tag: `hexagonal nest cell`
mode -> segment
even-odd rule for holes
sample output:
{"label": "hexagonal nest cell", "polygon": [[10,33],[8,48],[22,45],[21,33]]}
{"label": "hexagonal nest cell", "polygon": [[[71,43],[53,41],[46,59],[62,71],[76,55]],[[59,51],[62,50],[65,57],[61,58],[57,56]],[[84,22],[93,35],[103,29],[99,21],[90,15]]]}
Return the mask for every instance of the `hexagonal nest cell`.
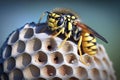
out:
{"label": "hexagonal nest cell", "polygon": [[52,38],[54,37],[52,37],[49,29],[48,29],[45,31],[41,32],[43,27],[46,27],[47,29],[47,25],[44,23],[40,24],[39,26],[36,24],[32,22],[27,24],[23,27],[12,32],[7,39],[2,47],[2,53],[0,67],[0,79],[3,80],[9,80],[7,79],[14,80],[32,80],[58,80],[116,80],[115,73],[115,72],[112,66],[112,63],[109,58],[104,48],[101,44],[97,44],[97,53],[95,56],[91,56],[87,54],[83,54],[83,57],[86,63],[90,64],[88,65],[84,65],[80,60],[80,54],[79,56],[77,52],[78,52],[77,45],[74,41],[68,40],[59,50],[58,48],[59,44],[64,40],[59,37]]}

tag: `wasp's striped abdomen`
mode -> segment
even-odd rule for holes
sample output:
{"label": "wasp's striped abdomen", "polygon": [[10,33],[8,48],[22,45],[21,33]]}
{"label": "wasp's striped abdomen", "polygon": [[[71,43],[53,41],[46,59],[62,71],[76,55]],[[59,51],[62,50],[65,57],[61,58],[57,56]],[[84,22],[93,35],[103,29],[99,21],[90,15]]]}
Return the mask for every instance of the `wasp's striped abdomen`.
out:
{"label": "wasp's striped abdomen", "polygon": [[94,35],[87,33],[82,33],[82,39],[83,37],[82,42],[82,47],[83,51],[82,49],[83,52],[88,54],[91,55],[95,55],[97,50],[96,41],[96,37],[95,39]]}

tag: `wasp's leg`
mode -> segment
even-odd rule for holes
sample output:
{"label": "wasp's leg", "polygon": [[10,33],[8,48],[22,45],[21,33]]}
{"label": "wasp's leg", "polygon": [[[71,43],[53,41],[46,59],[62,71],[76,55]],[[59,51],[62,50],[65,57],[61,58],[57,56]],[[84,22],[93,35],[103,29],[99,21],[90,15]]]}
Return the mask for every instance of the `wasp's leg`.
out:
{"label": "wasp's leg", "polygon": [[78,42],[78,50],[80,54],[80,60],[83,64],[87,65],[89,64],[86,64],[86,61],[85,63],[84,59],[82,55],[81,48],[80,49],[82,41],[82,36],[80,36],[80,38]]}
{"label": "wasp's leg", "polygon": [[63,28],[65,27],[61,28],[59,32],[58,31],[55,35],[51,36],[54,38],[57,37],[60,33],[64,34],[64,32],[65,28]]}
{"label": "wasp's leg", "polygon": [[70,38],[71,34],[71,30],[66,36],[66,37],[58,47],[59,49],[64,45],[68,38]]}

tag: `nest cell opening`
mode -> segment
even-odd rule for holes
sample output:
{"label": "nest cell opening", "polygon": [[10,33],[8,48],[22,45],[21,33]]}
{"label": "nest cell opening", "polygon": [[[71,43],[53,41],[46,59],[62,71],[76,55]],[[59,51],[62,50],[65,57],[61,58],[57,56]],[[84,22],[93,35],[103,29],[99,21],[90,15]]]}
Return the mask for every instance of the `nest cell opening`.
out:
{"label": "nest cell opening", "polygon": [[26,28],[22,30],[20,34],[20,37],[22,40],[31,38],[34,34],[34,32],[32,28]]}
{"label": "nest cell opening", "polygon": [[64,52],[68,52],[73,51],[73,47],[71,43],[70,45],[70,42],[65,42],[65,43],[61,48]]}
{"label": "nest cell opening", "polygon": [[40,70],[37,66],[33,65],[29,65],[26,69],[23,70],[25,71],[23,71],[25,79],[32,79],[39,76],[40,74]]}
{"label": "nest cell opening", "polygon": [[55,40],[52,38],[47,38],[44,43],[45,45],[45,49],[49,51],[53,51],[57,48],[57,44]]}
{"label": "nest cell opening", "polygon": [[109,77],[110,80],[115,80],[113,76],[111,74]]}
{"label": "nest cell opening", "polygon": [[16,53],[20,53],[24,52],[25,48],[25,43],[23,41],[19,41],[15,43],[12,47],[12,55],[15,56],[18,54]]}
{"label": "nest cell opening", "polygon": [[94,64],[92,57],[88,55],[84,55],[84,59],[87,64],[92,65]]}
{"label": "nest cell opening", "polygon": [[94,56],[94,60],[99,67],[102,67],[102,63],[101,62],[99,58],[98,60],[98,58]]}
{"label": "nest cell opening", "polygon": [[34,39],[29,40],[26,45],[26,49],[28,53],[33,53],[31,52],[36,51],[40,49],[42,44],[40,39],[36,38],[32,38]]}
{"label": "nest cell opening", "polygon": [[33,62],[37,65],[42,65],[47,63],[48,59],[47,55],[42,51],[39,51],[36,53],[35,54],[32,59],[33,59]]}
{"label": "nest cell opening", "polygon": [[98,69],[94,68],[92,70],[91,68],[91,73],[93,80],[101,80],[100,73]]}
{"label": "nest cell opening", "polygon": [[14,43],[18,40],[19,36],[19,31],[16,30],[16,31],[11,34],[8,41],[8,44],[10,44]]}
{"label": "nest cell opening", "polygon": [[3,58],[7,58],[11,56],[12,47],[10,45],[6,45],[8,46],[4,49],[3,54]]}
{"label": "nest cell opening", "polygon": [[63,80],[61,78],[57,77],[53,78],[50,80]]}
{"label": "nest cell opening", "polygon": [[108,68],[110,67],[110,65],[107,59],[106,59],[104,56],[103,61]]}
{"label": "nest cell opening", "polygon": [[74,64],[77,63],[77,59],[75,55],[73,54],[75,53],[70,53],[72,54],[68,54],[65,56],[65,60],[70,64]]}
{"label": "nest cell opening", "polygon": [[25,53],[23,53],[23,54],[17,57],[16,60],[16,67],[20,68],[24,68],[25,67],[29,64],[30,64],[31,60],[31,56],[29,54]]}
{"label": "nest cell opening", "polygon": [[55,76],[56,74],[56,70],[53,66],[49,65],[47,65],[41,69],[41,74],[45,77]]}
{"label": "nest cell opening", "polygon": [[69,75],[69,76],[73,74],[73,70],[70,66],[64,65],[63,65],[59,67],[58,70],[58,71],[62,76]]}
{"label": "nest cell opening", "polygon": [[21,70],[19,69],[14,69],[14,70],[10,72],[9,77],[10,80],[22,80],[23,78],[23,74]]}
{"label": "nest cell opening", "polygon": [[15,63],[15,59],[12,57],[9,58],[4,61],[4,66],[3,64],[4,68],[5,73],[6,72],[10,71],[14,68],[16,64]]}
{"label": "nest cell opening", "polygon": [[70,77],[69,80],[80,80],[78,78],[74,77]]}
{"label": "nest cell opening", "polygon": [[[106,80],[108,79],[108,75],[106,70],[104,70],[102,71],[103,79]],[[113,78],[112,80],[114,80]]]}
{"label": "nest cell opening", "polygon": [[85,79],[86,80],[88,76],[87,70],[85,68],[81,67],[77,67],[76,70],[77,77],[80,79]]}
{"label": "nest cell opening", "polygon": [[36,78],[38,79],[34,79],[37,80],[47,80],[44,78]]}
{"label": "nest cell opening", "polygon": [[59,52],[53,52],[55,53],[51,53],[50,56],[51,62],[55,64],[59,64],[63,62],[63,55]]}

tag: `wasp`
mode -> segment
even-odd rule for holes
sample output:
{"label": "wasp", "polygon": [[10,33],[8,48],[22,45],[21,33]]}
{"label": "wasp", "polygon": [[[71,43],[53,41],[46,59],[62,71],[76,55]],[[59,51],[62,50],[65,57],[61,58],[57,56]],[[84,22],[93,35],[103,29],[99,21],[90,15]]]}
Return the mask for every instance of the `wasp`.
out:
{"label": "wasp", "polygon": [[55,37],[56,37],[61,34],[65,35],[65,39],[62,42],[58,47],[58,49],[62,47],[62,44],[63,46],[65,42],[71,37],[77,42],[77,46],[79,53],[80,57],[80,61],[85,64],[86,64],[84,60],[82,55],[84,54],[82,53],[87,53],[89,55],[95,55],[97,51],[96,40],[96,38],[94,37],[96,37],[102,40],[107,43],[109,42],[104,38],[104,37],[99,34],[94,30],[85,24],[80,21],[80,17],[73,11],[68,9],[62,8],[57,8],[53,9],[50,13],[49,11],[44,12],[44,14],[41,18],[40,16],[39,24],[43,16],[47,13],[47,21],[46,21],[48,25],[48,26],[52,31],[56,31],[58,32],[54,35],[52,36]]}

